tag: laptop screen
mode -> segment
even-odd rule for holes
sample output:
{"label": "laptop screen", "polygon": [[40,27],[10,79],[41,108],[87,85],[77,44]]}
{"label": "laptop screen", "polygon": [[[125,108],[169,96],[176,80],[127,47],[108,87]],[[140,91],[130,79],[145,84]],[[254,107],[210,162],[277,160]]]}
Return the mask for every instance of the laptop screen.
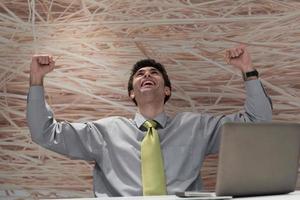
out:
{"label": "laptop screen", "polygon": [[287,193],[295,190],[297,180],[300,146],[300,124],[282,123],[227,123],[223,125],[221,132],[221,139],[217,177],[216,190],[216,194],[220,196],[228,195],[231,196],[248,196]]}

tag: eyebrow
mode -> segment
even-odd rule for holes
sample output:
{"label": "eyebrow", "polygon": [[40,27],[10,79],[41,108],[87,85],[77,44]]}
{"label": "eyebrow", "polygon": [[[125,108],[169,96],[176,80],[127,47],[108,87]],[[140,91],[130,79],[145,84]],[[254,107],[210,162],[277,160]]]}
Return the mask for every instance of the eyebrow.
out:
{"label": "eyebrow", "polygon": [[[159,72],[159,70],[153,67],[151,67],[150,71],[155,71]],[[142,68],[140,69],[135,73],[146,71],[144,70],[146,69]]]}

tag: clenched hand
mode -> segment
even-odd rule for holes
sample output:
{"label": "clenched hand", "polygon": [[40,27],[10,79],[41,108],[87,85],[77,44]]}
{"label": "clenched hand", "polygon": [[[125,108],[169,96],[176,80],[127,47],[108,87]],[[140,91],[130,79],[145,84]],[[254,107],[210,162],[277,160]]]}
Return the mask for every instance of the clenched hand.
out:
{"label": "clenched hand", "polygon": [[30,68],[30,85],[43,85],[43,79],[45,75],[53,70],[55,66],[55,62],[52,57],[53,56],[47,55],[34,55],[32,58],[32,60]]}

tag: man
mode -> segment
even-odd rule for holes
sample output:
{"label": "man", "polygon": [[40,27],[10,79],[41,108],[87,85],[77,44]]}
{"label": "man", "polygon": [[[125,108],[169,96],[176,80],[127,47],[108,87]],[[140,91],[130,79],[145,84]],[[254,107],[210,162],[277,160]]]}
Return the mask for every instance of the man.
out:
{"label": "man", "polygon": [[94,176],[94,192],[96,196],[106,195],[111,196],[128,196],[173,194],[177,191],[196,190],[201,190],[201,179],[199,171],[206,155],[218,152],[221,125],[228,121],[251,122],[271,121],[272,115],[271,102],[266,94],[258,78],[257,71],[253,68],[250,56],[246,48],[242,45],[226,51],[226,57],[227,62],[240,69],[245,76],[245,84],[247,97],[245,103],[245,111],[229,115],[213,116],[201,113],[179,113],[173,118],[168,117],[164,111],[164,105],[171,95],[171,83],[165,69],[161,64],[149,59],[139,61],[134,66],[128,84],[128,94],[137,106],[138,110],[133,120],[122,117],[110,117],[87,123],[76,123],[58,122],[53,118],[53,114],[44,98],[43,79],[45,75],[54,69],[55,63],[50,55],[33,56],[30,73],[30,88],[28,98],[27,119],[33,141],[49,149],[76,159],[95,160]]}

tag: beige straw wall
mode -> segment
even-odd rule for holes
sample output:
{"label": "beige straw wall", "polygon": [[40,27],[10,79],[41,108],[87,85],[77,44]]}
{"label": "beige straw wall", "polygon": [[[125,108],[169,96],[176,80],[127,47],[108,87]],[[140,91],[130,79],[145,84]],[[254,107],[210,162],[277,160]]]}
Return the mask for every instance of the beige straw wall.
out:
{"label": "beige straw wall", "polygon": [[[258,1],[254,0],[215,0],[211,1],[199,0],[88,0],[67,0],[63,1],[45,0],[1,0],[0,5],[0,153],[0,198],[20,199],[27,198],[82,197],[92,197],[92,163],[73,160],[46,150],[33,143],[30,138],[25,117],[26,97],[28,89],[29,67],[32,54],[48,53],[54,56],[57,66],[54,72],[48,75],[44,82],[47,100],[53,109],[58,120],[66,120],[72,122],[83,122],[116,115],[132,117],[136,108],[127,96],[127,82],[130,68],[137,60],[149,57],[157,60],[165,65],[172,80],[173,88],[172,98],[167,104],[167,113],[171,115],[183,111],[208,112],[215,115],[232,113],[243,109],[243,103],[245,98],[244,87],[240,72],[225,63],[223,57],[225,50],[240,43],[247,44],[255,66],[260,72],[262,81],[273,100],[274,112],[273,121],[300,122],[300,2],[296,0],[281,1],[277,0]],[[207,159],[202,171],[206,190],[213,190],[215,182],[216,156],[212,156]]]}

